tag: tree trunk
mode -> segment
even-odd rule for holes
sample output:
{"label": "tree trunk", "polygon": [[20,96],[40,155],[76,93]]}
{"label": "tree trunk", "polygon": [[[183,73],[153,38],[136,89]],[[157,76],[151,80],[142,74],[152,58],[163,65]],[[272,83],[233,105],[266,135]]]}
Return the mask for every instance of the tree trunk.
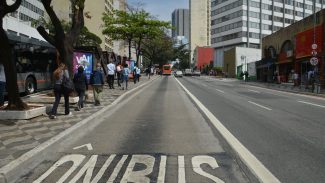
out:
{"label": "tree trunk", "polygon": [[13,52],[12,48],[9,43],[9,39],[2,27],[0,30],[0,40],[1,44],[0,45],[0,49],[1,53],[0,53],[5,72],[6,79],[6,83],[8,94],[8,105],[5,110],[24,110],[28,108],[27,104],[24,103],[21,99],[19,95],[19,92],[17,82],[17,74],[15,61],[12,56],[13,56]]}
{"label": "tree trunk", "polygon": [[131,46],[132,40],[130,39],[128,40],[129,46],[129,60],[131,60],[131,48],[132,44]]}
{"label": "tree trunk", "polygon": [[136,55],[136,66],[139,67],[139,58],[141,50],[141,43],[142,39],[140,38],[137,44]]}

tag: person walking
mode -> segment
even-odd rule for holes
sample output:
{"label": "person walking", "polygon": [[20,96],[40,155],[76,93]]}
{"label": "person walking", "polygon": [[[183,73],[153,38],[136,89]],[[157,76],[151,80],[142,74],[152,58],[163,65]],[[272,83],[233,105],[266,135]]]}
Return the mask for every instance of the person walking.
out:
{"label": "person walking", "polygon": [[135,85],[137,81],[137,67],[135,66],[133,70],[133,79]]}
{"label": "person walking", "polygon": [[140,68],[136,67],[136,73],[137,77],[135,78],[137,78],[137,82],[140,82],[141,71]]}
{"label": "person walking", "polygon": [[4,104],[4,93],[6,85],[6,80],[4,68],[3,64],[0,64],[0,106],[1,108]]}
{"label": "person walking", "polygon": [[107,75],[109,87],[111,89],[115,89],[114,86],[114,77],[116,68],[114,62],[113,64],[111,60],[107,66],[108,72],[108,77]]}
{"label": "person walking", "polygon": [[123,68],[120,62],[119,62],[117,66],[116,67],[116,71],[117,79],[118,87],[121,87],[122,71]]}
{"label": "person walking", "polygon": [[88,90],[88,86],[87,79],[86,75],[84,74],[84,70],[83,66],[79,66],[78,68],[78,72],[75,74],[73,79],[74,83],[75,89],[79,97],[79,99],[76,110],[79,111],[84,107],[84,103],[85,91]]}
{"label": "person walking", "polygon": [[[123,72],[123,81],[125,84],[125,88],[127,91],[128,87],[128,81],[129,75],[131,72],[129,68],[128,69],[128,64],[125,64],[123,70],[122,74]],[[124,90],[124,86],[122,89]]]}
{"label": "person walking", "polygon": [[54,89],[55,101],[53,105],[51,113],[49,117],[51,118],[49,119],[55,119],[57,114],[57,109],[60,102],[61,96],[63,93],[65,104],[65,115],[70,115],[69,102],[69,97],[70,91],[66,91],[68,90],[64,88],[63,85],[64,80],[70,80],[69,73],[65,64],[63,63],[61,63],[58,68],[54,71]]}
{"label": "person walking", "polygon": [[104,81],[103,77],[103,73],[101,71],[101,65],[98,63],[96,66],[96,70],[92,72],[90,79],[90,83],[92,86],[94,95],[95,105],[95,106],[99,106],[100,104],[100,94],[103,90]]}

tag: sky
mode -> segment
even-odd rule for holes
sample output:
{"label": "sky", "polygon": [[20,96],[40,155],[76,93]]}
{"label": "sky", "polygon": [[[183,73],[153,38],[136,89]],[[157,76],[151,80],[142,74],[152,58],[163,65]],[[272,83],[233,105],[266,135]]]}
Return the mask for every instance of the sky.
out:
{"label": "sky", "polygon": [[127,0],[128,3],[132,5],[132,4],[136,4],[140,2],[142,4],[144,4],[144,9],[150,13],[152,15],[156,16],[159,20],[170,21],[171,21],[171,16],[172,12],[176,9],[182,8],[189,9],[189,4],[188,6],[189,0]]}

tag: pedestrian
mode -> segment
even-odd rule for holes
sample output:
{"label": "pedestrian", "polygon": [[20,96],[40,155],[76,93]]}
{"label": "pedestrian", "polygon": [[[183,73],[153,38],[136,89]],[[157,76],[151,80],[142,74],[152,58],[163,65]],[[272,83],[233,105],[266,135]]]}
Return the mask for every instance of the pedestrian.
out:
{"label": "pedestrian", "polygon": [[92,85],[94,96],[95,106],[99,106],[100,104],[100,94],[103,90],[104,81],[103,74],[101,71],[101,65],[98,63],[96,66],[96,70],[92,72],[90,79],[90,84]]}
{"label": "pedestrian", "polygon": [[117,79],[118,87],[121,87],[122,74],[122,70],[123,68],[120,62],[119,62],[116,67],[116,71]]}
{"label": "pedestrian", "polygon": [[293,78],[294,86],[298,86],[298,80],[299,76],[297,72],[294,72],[293,74]]}
{"label": "pedestrian", "polygon": [[1,108],[4,104],[4,93],[6,85],[6,80],[4,68],[3,64],[0,64],[0,106]]}
{"label": "pedestrian", "polygon": [[248,80],[248,78],[249,74],[248,71],[245,71],[244,76],[245,74],[245,82],[249,81]]}
{"label": "pedestrian", "polygon": [[108,73],[107,77],[110,90],[111,89],[115,89],[114,86],[114,77],[116,68],[114,62],[113,64],[111,60],[107,66],[108,72]]}
{"label": "pedestrian", "polygon": [[79,66],[78,68],[78,72],[75,74],[73,79],[74,83],[75,89],[79,97],[79,99],[76,110],[79,111],[84,107],[84,103],[85,91],[88,90],[88,86],[87,79],[86,75],[85,75],[83,66]]}
{"label": "pedestrian", "polygon": [[137,77],[135,78],[137,78],[137,82],[140,82],[141,72],[140,68],[137,67],[136,69],[136,73]]}
{"label": "pedestrian", "polygon": [[135,66],[132,73],[133,75],[133,79],[135,85],[137,81],[137,71],[136,73],[137,67]]}
{"label": "pedestrian", "polygon": [[[128,64],[125,64],[122,72],[123,74],[123,81],[125,84],[125,88],[127,91],[128,87],[128,80],[130,72],[130,69],[128,68]],[[124,90],[124,86],[122,89]]]}
{"label": "pedestrian", "polygon": [[64,97],[65,115],[69,115],[71,114],[69,108],[69,97],[70,91],[69,91],[63,86],[63,82],[70,79],[69,74],[69,73],[65,64],[63,63],[61,63],[58,68],[54,71],[54,89],[55,101],[53,105],[51,113],[49,117],[51,118],[49,119],[55,119],[57,114],[57,109],[60,102],[61,96],[62,94]]}

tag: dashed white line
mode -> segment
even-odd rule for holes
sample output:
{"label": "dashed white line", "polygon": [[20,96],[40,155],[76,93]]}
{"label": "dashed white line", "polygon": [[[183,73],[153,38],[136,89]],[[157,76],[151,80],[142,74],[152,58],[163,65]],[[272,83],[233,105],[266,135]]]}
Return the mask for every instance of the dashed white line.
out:
{"label": "dashed white line", "polygon": [[302,103],[310,105],[319,107],[324,108],[325,108],[325,106],[321,105],[308,102],[303,101],[299,101],[297,102]]}
{"label": "dashed white line", "polygon": [[202,111],[210,120],[214,127],[218,130],[228,143],[233,150],[237,153],[239,157],[248,168],[256,177],[260,182],[265,182],[280,183],[280,182],[261,162],[242,144],[241,144],[239,140],[218,120],[200,101],[189,91],[187,89],[183,84],[176,79],[176,80],[185,91],[190,97],[198,106]]}
{"label": "dashed white line", "polygon": [[222,93],[226,93],[224,91],[217,89],[215,90]]}
{"label": "dashed white line", "polygon": [[271,111],[272,109],[264,106],[251,101],[247,101],[250,103],[257,106],[267,110]]}
{"label": "dashed white line", "polygon": [[252,90],[249,89],[247,90],[255,93],[262,93],[260,91]]}

